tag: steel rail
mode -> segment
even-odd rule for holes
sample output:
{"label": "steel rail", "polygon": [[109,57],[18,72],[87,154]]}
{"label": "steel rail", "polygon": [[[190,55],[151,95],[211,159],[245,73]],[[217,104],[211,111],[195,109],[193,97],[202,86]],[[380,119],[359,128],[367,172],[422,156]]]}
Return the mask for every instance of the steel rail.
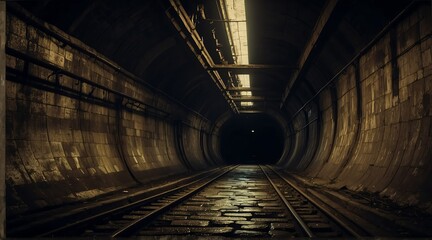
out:
{"label": "steel rail", "polygon": [[266,166],[270,169],[286,183],[301,195],[307,199],[310,203],[316,207],[323,213],[328,217],[335,221],[338,224],[345,230],[351,234],[353,236],[357,238],[365,237],[365,233],[361,233],[350,226],[344,221],[342,220],[334,214],[324,207],[314,199],[310,197],[307,193],[298,187],[279,173],[273,168],[269,166]]}
{"label": "steel rail", "polygon": [[191,191],[162,206],[159,208],[154,210],[140,218],[135,220],[131,223],[113,233],[110,237],[128,237],[135,232],[139,228],[144,226],[150,222],[153,219],[163,212],[177,205],[201,190],[220,178],[229,172],[238,167],[238,165],[227,170],[206,182],[197,187]]}
{"label": "steel rail", "polygon": [[[41,234],[35,237],[47,237],[52,236],[62,231],[76,227],[80,227],[85,226],[91,224],[92,221],[96,221],[108,216],[120,213],[126,211],[131,210],[139,206],[144,204],[153,202],[182,190],[191,186],[209,177],[207,176],[200,178],[191,182],[163,192],[129,204],[119,207],[105,211],[100,213],[63,226]],[[222,173],[217,175],[216,179],[217,178],[238,167],[238,165],[231,167]]]}
{"label": "steel rail", "polygon": [[279,196],[280,198],[298,223],[306,234],[307,234],[307,237],[316,237],[311,230],[307,225],[296,211],[294,208],[288,201],[280,190],[271,179],[269,176],[262,167],[260,164],[259,166],[261,170],[264,174],[272,186]]}

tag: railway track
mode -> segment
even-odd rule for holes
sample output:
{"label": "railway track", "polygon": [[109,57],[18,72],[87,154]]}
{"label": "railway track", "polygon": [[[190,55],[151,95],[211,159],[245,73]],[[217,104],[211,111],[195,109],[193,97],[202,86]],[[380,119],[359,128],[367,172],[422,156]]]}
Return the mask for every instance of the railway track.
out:
{"label": "railway track", "polygon": [[148,198],[97,214],[40,234],[39,237],[96,237],[100,236],[109,237],[156,236],[176,235],[242,237],[316,237],[323,238],[346,237],[354,238],[372,236],[342,214],[315,199],[269,166],[243,165],[242,166],[228,167],[195,181]]}
{"label": "railway track", "polygon": [[218,171],[211,172],[206,176],[185,184],[143,199],[118,207],[111,209],[71,222],[66,223],[60,227],[55,228],[48,231],[40,232],[36,229],[27,229],[23,231],[18,227],[8,233],[15,237],[30,237],[24,232],[35,232],[38,234],[32,234],[31,237],[54,237],[99,236],[108,236],[115,237],[121,234],[127,233],[140,224],[145,224],[145,221],[149,221],[156,215],[161,213],[165,209],[175,205],[187,198],[230,171],[236,168],[236,166],[232,167],[226,167]]}
{"label": "railway track", "polygon": [[323,205],[314,200],[306,193],[294,185],[270,167],[264,167],[260,166],[261,169],[266,176],[266,177],[280,197],[285,205],[287,207],[302,231],[307,237],[358,237],[367,236],[368,234],[361,229],[352,224],[350,224],[348,219],[342,219],[343,216],[338,216],[333,213]]}
{"label": "railway track", "polygon": [[182,204],[161,216],[155,221],[135,234],[141,236],[189,234],[198,235],[221,235],[229,237],[359,237],[365,234],[355,230],[327,211],[321,209],[284,182],[285,180],[269,168],[258,166],[241,166],[214,183]]}

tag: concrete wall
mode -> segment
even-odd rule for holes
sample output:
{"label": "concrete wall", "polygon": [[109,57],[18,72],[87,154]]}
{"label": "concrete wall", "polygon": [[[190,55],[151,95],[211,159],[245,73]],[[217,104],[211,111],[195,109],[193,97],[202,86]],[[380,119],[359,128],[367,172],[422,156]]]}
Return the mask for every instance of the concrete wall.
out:
{"label": "concrete wall", "polygon": [[[432,78],[432,22],[430,6],[422,6],[415,8],[394,25],[376,44],[360,57],[358,63],[349,67],[335,82],[335,89],[329,87],[319,95],[321,136],[318,150],[307,169],[300,174],[314,182],[337,188],[344,187],[357,191],[368,191],[375,192],[403,204],[416,204],[432,212],[431,176],[432,172],[431,149],[432,143],[431,110]],[[302,162],[297,159],[297,165],[291,166],[290,171],[300,171]],[[297,133],[297,140],[307,134],[305,130]],[[336,99],[332,100],[332,91]]]}
{"label": "concrete wall", "polygon": [[[209,125],[207,120],[164,96],[160,93],[142,85],[135,79],[120,72],[102,56],[87,46],[50,25],[46,24],[41,28],[25,22],[15,15],[7,13],[7,44],[8,50],[7,63],[8,69],[6,117],[7,135],[6,181],[8,190],[8,213],[13,214],[91,198],[140,183],[144,183],[164,177],[194,170],[199,170],[211,167],[211,163],[206,161],[200,143],[203,136],[202,131],[208,131]],[[53,35],[61,36],[71,41],[66,43]],[[57,75],[50,67],[61,69],[61,73]],[[33,58],[37,64],[27,61]],[[43,67],[38,61],[47,64]]]}
{"label": "concrete wall", "polygon": [[6,37],[5,33],[6,19],[6,2],[0,2],[0,239],[5,239],[5,217],[6,213],[5,196],[5,156],[5,117],[6,108],[5,87],[6,83],[5,74],[5,59],[6,61],[5,53],[5,49]]}

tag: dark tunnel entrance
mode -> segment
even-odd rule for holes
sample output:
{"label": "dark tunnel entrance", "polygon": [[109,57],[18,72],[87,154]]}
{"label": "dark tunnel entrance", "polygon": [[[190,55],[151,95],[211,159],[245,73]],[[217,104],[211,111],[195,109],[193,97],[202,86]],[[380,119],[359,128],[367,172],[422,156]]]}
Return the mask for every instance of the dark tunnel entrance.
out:
{"label": "dark tunnel entrance", "polygon": [[283,130],[278,122],[268,115],[262,114],[256,114],[252,115],[236,115],[229,119],[221,128],[220,137],[221,155],[228,164],[273,164],[277,162],[282,155],[284,143]]}

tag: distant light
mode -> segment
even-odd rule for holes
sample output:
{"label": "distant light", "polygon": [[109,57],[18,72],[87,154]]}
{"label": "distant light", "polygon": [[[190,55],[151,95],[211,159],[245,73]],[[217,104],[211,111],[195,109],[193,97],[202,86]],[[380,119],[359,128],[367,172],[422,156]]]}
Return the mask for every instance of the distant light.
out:
{"label": "distant light", "polygon": [[254,133],[256,131],[252,129],[251,132]]}
{"label": "distant light", "polygon": [[241,102],[241,104],[240,102],[241,106],[253,106],[253,103],[251,102]]}

